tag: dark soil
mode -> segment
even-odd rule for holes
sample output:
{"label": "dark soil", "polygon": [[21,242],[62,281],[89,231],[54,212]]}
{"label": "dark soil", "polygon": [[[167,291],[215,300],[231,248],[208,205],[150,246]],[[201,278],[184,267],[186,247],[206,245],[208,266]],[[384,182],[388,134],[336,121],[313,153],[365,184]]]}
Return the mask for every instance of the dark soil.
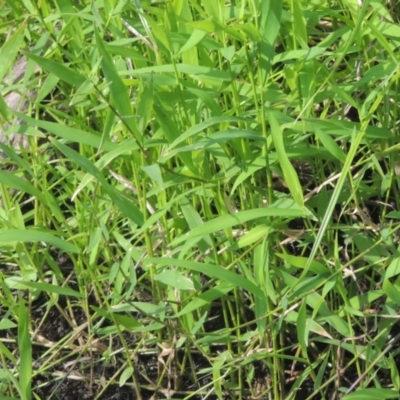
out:
{"label": "dark soil", "polygon": [[[35,375],[32,384],[33,391],[37,397],[43,400],[57,399],[68,400],[89,400],[93,399],[110,400],[116,399],[133,400],[140,399],[147,400],[171,398],[176,399],[183,399],[191,392],[211,382],[211,377],[198,375],[197,387],[189,371],[184,371],[179,377],[173,366],[170,376],[166,376],[157,391],[156,384],[161,370],[158,356],[155,352],[139,353],[134,360],[135,372],[139,387],[135,388],[130,378],[122,387],[118,384],[123,358],[116,357],[114,361],[105,361],[102,352],[106,347],[106,341],[93,342],[92,350],[79,350],[85,340],[85,331],[64,350],[60,350],[57,357],[50,367],[46,357],[47,350],[72,332],[61,311],[54,306],[44,318],[44,307],[36,303],[31,316],[36,322],[32,326],[42,320],[42,326],[36,332],[33,349],[34,371],[44,371]],[[253,382],[260,392],[264,392],[268,381],[268,368],[262,360],[254,364],[255,374]],[[290,373],[291,363],[285,365],[285,378],[288,390],[306,367],[299,363]],[[310,379],[306,379],[297,391],[296,400],[305,400],[314,392],[314,382]],[[358,378],[356,370],[352,367],[347,369],[340,378],[343,385],[348,386]],[[197,372],[211,365],[200,353],[192,352],[193,359]],[[316,357],[328,350],[328,345],[316,342],[310,356]],[[211,318],[207,325],[210,331],[220,328],[222,318]],[[76,308],[74,318],[79,327],[85,324],[84,313]],[[1,331],[4,339],[17,338],[17,329]],[[129,332],[124,335],[125,343],[132,344],[138,340]],[[390,372],[381,369],[380,380],[385,380],[383,375],[388,374],[388,383],[390,379]],[[394,353],[396,362],[400,362],[399,349],[395,348]],[[351,359],[351,355],[344,354],[343,367]],[[235,393],[227,393],[224,399],[236,399]],[[113,345],[116,349],[121,344],[119,339],[115,336]],[[325,393],[334,393],[335,387],[334,382]],[[217,317],[219,310],[214,308],[209,316]],[[204,399],[204,394],[190,398],[196,400]],[[396,324],[392,331],[393,336],[399,330]],[[181,360],[183,353],[177,352],[176,358]],[[104,389],[106,383],[110,381],[116,382]],[[16,352],[16,346],[7,346],[10,350]],[[217,396],[210,396],[206,399],[218,400]],[[210,349],[216,353],[225,349]],[[249,394],[246,399],[257,399]],[[71,346],[77,349],[75,353],[71,350]],[[43,303],[42,297],[36,302]],[[312,399],[321,399],[319,395]],[[287,340],[290,345],[289,334]],[[329,378],[327,373],[325,379]],[[256,397],[261,399],[266,397]]]}
{"label": "dark soil", "polygon": [[[203,369],[212,367],[210,363],[194,346],[190,347],[194,374],[187,361],[182,369],[185,347],[176,351],[169,368],[165,368],[164,362],[168,361],[168,356],[161,357],[161,349],[155,346],[141,346],[139,336],[126,331],[121,335],[96,335],[88,330],[87,313],[82,309],[80,304],[59,296],[57,304],[49,306],[49,300],[43,293],[33,304],[31,311],[31,324],[33,343],[33,372],[32,389],[37,399],[46,400],[94,400],[133,399],[150,400],[171,398],[176,399],[185,399],[190,394],[212,382],[212,375],[199,373]],[[327,398],[334,399],[339,398],[338,383],[349,388],[359,377],[354,366],[346,367],[353,355],[343,352],[341,360],[342,375],[328,386],[324,393]],[[243,399],[252,400],[267,398],[266,391],[270,383],[268,360],[254,362],[253,392],[264,393],[257,397],[252,397],[248,387],[244,390]],[[291,389],[307,366],[287,360],[283,379],[287,392]],[[221,311],[221,304],[217,303],[211,308],[204,328],[209,332],[215,332],[226,327]],[[77,289],[72,265],[67,258],[53,255],[59,268],[52,273],[63,275],[72,289]],[[18,357],[17,337],[19,332],[15,329],[0,330],[0,336],[6,347]],[[120,387],[119,381],[122,372],[126,367],[126,359],[123,349],[125,344],[130,351],[139,348],[131,360],[135,371]],[[330,350],[327,343],[313,341],[311,336],[309,356],[311,363]],[[298,338],[290,330],[285,333],[283,347],[289,350],[284,353],[290,356],[296,356]],[[297,390],[296,400],[306,400],[314,391],[314,382],[309,376]],[[376,375],[380,382],[390,384],[390,371],[381,368]],[[189,398],[193,400],[218,399],[216,395],[208,396],[205,388],[203,393]],[[210,348],[210,358],[228,349],[222,345]],[[395,361],[400,366],[400,349],[398,343],[391,351]],[[224,400],[239,398],[234,391],[224,393]],[[94,296],[90,296],[86,302],[91,306],[100,307]],[[248,315],[242,315],[243,319],[248,321],[255,320],[252,311],[248,309]],[[394,323],[391,330],[392,337],[400,332],[399,325]],[[100,328],[105,329],[114,325],[106,319],[101,324]],[[328,367],[322,379],[323,383],[331,377]],[[363,327],[374,336],[373,325]],[[109,348],[113,353],[117,349],[123,350],[115,355],[107,355]],[[0,303],[0,320],[6,314]],[[312,398],[318,400],[323,398],[318,394]],[[95,326],[98,321],[90,321],[90,326]],[[64,340],[72,335],[74,339]],[[91,308],[86,312],[93,313]],[[377,309],[382,305],[376,304]]]}

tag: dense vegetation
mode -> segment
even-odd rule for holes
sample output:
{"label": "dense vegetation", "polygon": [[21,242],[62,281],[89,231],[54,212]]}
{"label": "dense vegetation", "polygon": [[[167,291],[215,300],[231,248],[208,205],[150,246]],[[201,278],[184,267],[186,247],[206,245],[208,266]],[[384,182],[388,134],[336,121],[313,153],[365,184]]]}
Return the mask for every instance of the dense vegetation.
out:
{"label": "dense vegetation", "polygon": [[[400,213],[398,124],[399,118],[400,32],[398,3],[390,0],[255,1],[177,0],[163,1],[79,0],[0,0],[0,119],[8,134],[18,132],[28,138],[29,148],[19,150],[2,144],[0,231],[0,397],[20,399],[292,399],[396,399],[400,390],[398,309],[400,305],[400,263],[398,234]],[[23,79],[15,84],[4,79],[22,55],[29,60]],[[4,101],[9,92],[22,93],[26,106],[11,110]],[[9,129],[5,122],[19,122]]]}

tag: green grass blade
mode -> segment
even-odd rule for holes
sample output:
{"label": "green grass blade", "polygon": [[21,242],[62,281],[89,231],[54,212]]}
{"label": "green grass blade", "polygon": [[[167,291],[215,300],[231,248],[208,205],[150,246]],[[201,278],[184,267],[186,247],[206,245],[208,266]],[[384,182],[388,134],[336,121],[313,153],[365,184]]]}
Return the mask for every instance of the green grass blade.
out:
{"label": "green grass blade", "polygon": [[342,400],[375,400],[398,399],[398,393],[391,390],[382,388],[378,389],[371,388],[369,389],[360,389],[353,393],[347,395],[342,398]]}
{"label": "green grass blade", "polygon": [[22,46],[24,38],[24,32],[26,28],[26,24],[24,21],[15,32],[2,46],[0,50],[0,60],[3,60],[0,64],[0,83],[13,64],[20,48]]}
{"label": "green grass blade", "polygon": [[0,243],[24,242],[25,243],[39,243],[41,242],[48,243],[68,253],[78,253],[77,247],[73,244],[65,241],[47,232],[34,229],[21,230],[19,229],[4,229],[0,231]]}
{"label": "green grass blade", "polygon": [[261,297],[264,295],[261,289],[256,286],[256,285],[245,278],[231,271],[227,270],[220,266],[195,262],[187,260],[183,260],[164,258],[147,258],[145,261],[146,264],[153,263],[160,267],[167,266],[176,266],[198,272],[203,273],[207,276],[231,283],[246,290],[255,295]]}
{"label": "green grass blade", "polygon": [[304,206],[304,201],[302,187],[299,180],[298,176],[287,155],[284,144],[283,137],[283,133],[275,116],[270,110],[267,114],[271,128],[271,131],[275,148],[277,152],[280,165],[286,182],[295,202],[300,206]]}
{"label": "green grass blade", "polygon": [[194,229],[189,233],[174,240],[170,245],[175,246],[185,240],[198,236],[202,236],[217,232],[234,226],[243,224],[250,221],[258,219],[263,219],[267,217],[286,218],[293,218],[310,216],[310,213],[304,208],[287,208],[270,207],[266,208],[262,208],[242,211],[232,214],[224,215],[208,221],[202,225]]}
{"label": "green grass blade", "polygon": [[62,64],[60,64],[54,61],[28,52],[23,52],[26,56],[34,61],[42,68],[52,73],[56,76],[61,80],[65,82],[74,87],[81,86],[87,79],[79,73],[77,71]]}
{"label": "green grass blade", "polygon": [[32,381],[32,346],[29,329],[29,315],[23,299],[21,298],[19,302],[18,338],[18,346],[20,354],[19,378],[22,400],[31,400],[32,396],[32,391],[31,387]]}
{"label": "green grass blade", "polygon": [[118,145],[91,132],[69,127],[69,126],[63,124],[45,121],[38,120],[27,116],[21,113],[15,112],[16,115],[24,121],[28,123],[43,129],[59,137],[74,143],[86,144],[95,148],[101,148],[107,151],[111,151],[116,149]]}
{"label": "green grass blade", "polygon": [[54,145],[68,157],[83,168],[83,170],[89,173],[97,179],[98,179],[107,193],[115,204],[125,215],[139,226],[143,225],[144,221],[142,212],[131,202],[122,196],[114,187],[110,185],[97,167],[87,159],[75,151],[59,142],[53,141]]}
{"label": "green grass blade", "polygon": [[18,283],[27,287],[39,290],[48,293],[54,293],[60,295],[74,297],[78,299],[84,297],[84,295],[68,287],[62,287],[51,284],[50,284],[43,282],[35,282],[21,281]]}
{"label": "green grass blade", "polygon": [[97,47],[102,58],[101,61],[102,69],[105,77],[109,85],[111,97],[111,104],[113,104],[118,115],[134,135],[140,146],[143,146],[143,138],[136,130],[134,122],[132,118],[133,112],[131,105],[131,101],[128,95],[128,90],[120,76],[116,68],[112,58],[105,47],[104,42],[97,30],[95,32]]}
{"label": "green grass blade", "polygon": [[312,248],[306,264],[300,278],[292,289],[293,290],[301,281],[306,275],[314,259],[330,221],[336,204],[340,194],[343,188],[348,172],[349,173],[351,165],[360,145],[362,139],[363,139],[366,128],[362,129],[354,135],[349,152],[347,155],[346,160],[341,172],[340,177],[334,190],[325,213],[324,217],[322,221]]}

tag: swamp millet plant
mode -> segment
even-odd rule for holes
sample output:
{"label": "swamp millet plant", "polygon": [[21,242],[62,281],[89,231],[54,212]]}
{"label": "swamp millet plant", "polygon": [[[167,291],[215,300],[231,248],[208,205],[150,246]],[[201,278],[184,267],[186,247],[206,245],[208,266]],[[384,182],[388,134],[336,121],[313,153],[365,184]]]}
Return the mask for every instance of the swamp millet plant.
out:
{"label": "swamp millet plant", "polygon": [[399,223],[399,114],[400,9],[393,0],[284,1],[270,0],[197,1],[193,0],[147,1],[0,0],[0,189],[0,398],[27,399],[268,399],[272,400],[398,398],[400,389],[398,312],[400,304]]}

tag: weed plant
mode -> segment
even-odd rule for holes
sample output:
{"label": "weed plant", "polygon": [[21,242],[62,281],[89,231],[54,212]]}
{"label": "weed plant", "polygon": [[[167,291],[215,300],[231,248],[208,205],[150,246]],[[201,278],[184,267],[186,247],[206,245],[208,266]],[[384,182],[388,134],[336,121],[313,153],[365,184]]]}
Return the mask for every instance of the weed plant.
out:
{"label": "weed plant", "polygon": [[[0,397],[18,399],[257,399],[398,399],[400,389],[398,312],[400,304],[399,205],[399,79],[400,45],[399,6],[394,0],[321,0],[143,1],[103,0],[0,0],[0,109],[2,124],[17,118],[23,121],[6,131],[28,136],[29,149],[17,150],[2,144],[0,230]],[[3,80],[21,55],[29,60],[23,80],[12,86]],[[30,106],[20,111],[8,109],[4,97],[11,91],[23,93]]]}

